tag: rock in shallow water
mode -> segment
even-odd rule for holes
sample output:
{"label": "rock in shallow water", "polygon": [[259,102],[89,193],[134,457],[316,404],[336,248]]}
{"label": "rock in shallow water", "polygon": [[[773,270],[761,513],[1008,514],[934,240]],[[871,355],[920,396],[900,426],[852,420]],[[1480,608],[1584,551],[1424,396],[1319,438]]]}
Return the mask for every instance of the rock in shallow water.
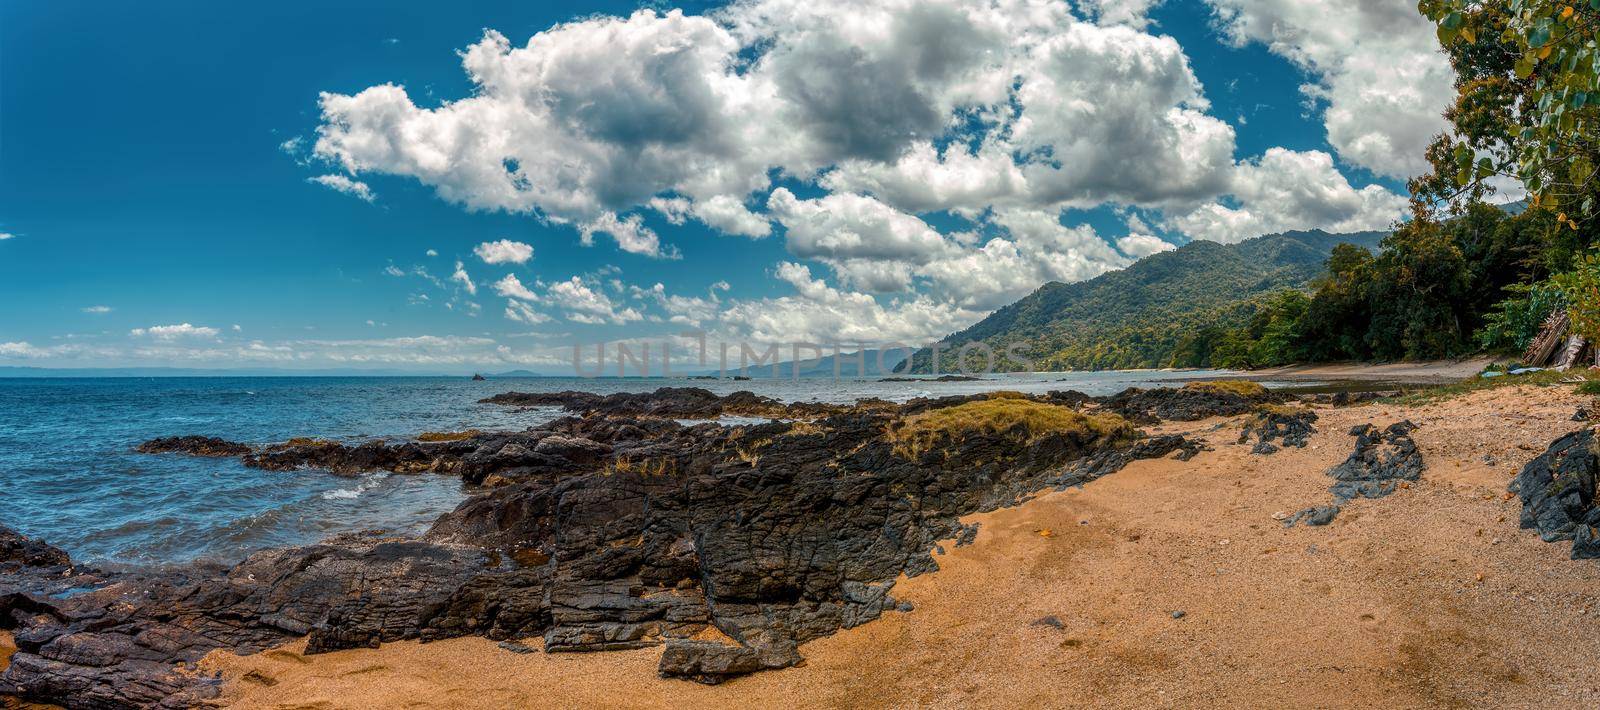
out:
{"label": "rock in shallow water", "polygon": [[242,456],[250,453],[252,449],[247,445],[218,438],[202,436],[177,436],[157,438],[147,441],[136,447],[136,451],[149,454],[176,453],[205,457],[225,457]]}

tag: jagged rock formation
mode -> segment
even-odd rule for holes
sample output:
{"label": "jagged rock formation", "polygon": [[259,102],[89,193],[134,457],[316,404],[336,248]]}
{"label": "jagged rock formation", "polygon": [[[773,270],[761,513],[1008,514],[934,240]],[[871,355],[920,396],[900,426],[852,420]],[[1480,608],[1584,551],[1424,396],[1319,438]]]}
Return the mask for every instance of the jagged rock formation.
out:
{"label": "jagged rock formation", "polygon": [[1573,540],[1571,558],[1600,558],[1600,507],[1595,504],[1597,483],[1600,479],[1600,462],[1596,456],[1596,439],[1593,430],[1583,429],[1559,437],[1539,456],[1527,464],[1509,486],[1510,491],[1519,495],[1523,504],[1520,527],[1537,530],[1544,541]]}
{"label": "jagged rock formation", "polygon": [[1257,454],[1270,454],[1279,451],[1279,445],[1272,443],[1275,438],[1284,446],[1305,447],[1310,436],[1316,432],[1313,423],[1319,418],[1311,409],[1275,406],[1269,405],[1259,409],[1254,417],[1247,421],[1237,441],[1238,444],[1246,444],[1253,435],[1258,440],[1251,452]]}
{"label": "jagged rock formation", "polygon": [[1344,503],[1357,497],[1378,498],[1392,494],[1403,482],[1418,480],[1425,467],[1421,453],[1409,435],[1418,426],[1410,421],[1401,421],[1381,430],[1369,423],[1351,428],[1349,433],[1357,438],[1354,452],[1343,462],[1327,472],[1336,481],[1328,488],[1334,497],[1333,504],[1308,508],[1293,515],[1284,522],[1287,527],[1302,522],[1311,525],[1326,525],[1334,519]]}
{"label": "jagged rock formation", "polygon": [[[195,674],[191,664],[214,648],[252,653],[306,634],[308,654],[390,641],[480,635],[499,640],[541,635],[549,652],[665,646],[660,672],[707,683],[799,662],[798,644],[908,607],[890,595],[896,578],[937,570],[931,552],[942,539],[969,543],[977,531],[958,517],[1024,500],[1042,489],[1083,484],[1141,457],[1194,455],[1199,446],[1180,436],[1144,438],[1115,416],[1085,414],[1028,398],[978,397],[899,408],[868,405],[812,421],[734,427],[618,417],[567,418],[525,433],[472,435],[457,441],[355,446],[305,441],[250,454],[258,465],[417,468],[498,477],[500,484],[443,515],[420,541],[345,536],[318,545],[257,553],[231,569],[190,568],[106,577],[88,591],[59,599],[43,593],[50,567],[23,566],[15,581],[20,592],[0,598],[0,626],[14,631],[19,651],[0,679],[0,691],[78,708],[191,706],[216,693],[215,680]],[[33,551],[12,556],[58,564],[55,554]],[[732,640],[732,645],[702,640],[709,626]]]}

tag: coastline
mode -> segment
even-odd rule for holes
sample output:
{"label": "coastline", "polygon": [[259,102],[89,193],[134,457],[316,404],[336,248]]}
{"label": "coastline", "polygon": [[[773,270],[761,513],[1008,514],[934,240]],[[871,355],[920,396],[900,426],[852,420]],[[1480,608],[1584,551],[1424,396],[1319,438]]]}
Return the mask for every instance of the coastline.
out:
{"label": "coastline", "polygon": [[[981,525],[974,544],[937,557],[941,571],[896,582],[895,593],[915,607],[803,645],[806,664],[707,686],[656,677],[657,649],[578,654],[513,653],[484,638],[467,638],[302,656],[303,640],[249,657],[215,651],[200,664],[226,680],[222,702],[234,707],[357,707],[378,705],[514,707],[536,701],[566,706],[889,706],[893,704],[1006,706],[1072,701],[1108,707],[1199,706],[1235,703],[1301,706],[1398,704],[1408,706],[1595,704],[1600,696],[1587,679],[1588,652],[1600,630],[1591,592],[1600,582],[1600,564],[1567,558],[1567,543],[1548,544],[1516,525],[1521,504],[1504,493],[1511,477],[1558,436],[1586,425],[1570,421],[1573,410],[1591,401],[1565,387],[1504,387],[1423,405],[1368,404],[1343,408],[1315,407],[1320,419],[1307,447],[1261,456],[1236,443],[1239,416],[1163,424],[1150,431],[1201,437],[1213,448],[1186,462],[1163,458],[1135,462],[1082,488],[1045,494],[1018,506],[962,518]],[[1354,501],[1327,527],[1283,527],[1276,516],[1327,499],[1327,470],[1351,452],[1350,426],[1404,420],[1421,425],[1413,435],[1428,465],[1420,480],[1383,499]]]}

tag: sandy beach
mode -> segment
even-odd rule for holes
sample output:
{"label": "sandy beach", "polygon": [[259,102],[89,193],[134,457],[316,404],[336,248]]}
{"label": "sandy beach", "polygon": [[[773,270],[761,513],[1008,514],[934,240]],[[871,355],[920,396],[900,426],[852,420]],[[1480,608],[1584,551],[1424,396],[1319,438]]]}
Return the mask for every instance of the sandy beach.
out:
{"label": "sandy beach", "polygon": [[[304,656],[299,642],[245,658],[215,651],[201,666],[227,679],[222,703],[240,708],[517,707],[535,703],[567,707],[989,706],[1198,707],[1232,704],[1326,707],[1593,706],[1600,701],[1600,682],[1592,674],[1592,650],[1600,639],[1600,563],[1568,560],[1568,543],[1548,544],[1516,526],[1520,505],[1504,493],[1509,479],[1554,438],[1583,425],[1569,419],[1586,400],[1565,387],[1486,390],[1439,403],[1410,407],[1381,404],[1319,409],[1318,431],[1307,447],[1261,456],[1236,443],[1238,419],[1166,424],[1158,430],[1190,432],[1215,447],[1190,461],[1144,460],[1083,488],[1044,495],[1020,506],[965,519],[982,524],[975,544],[938,556],[941,572],[899,581],[894,592],[916,608],[804,645],[805,666],[753,675],[714,687],[656,677],[657,650],[577,654],[514,653],[482,638],[469,638]],[[1384,499],[1353,502],[1327,527],[1283,527],[1276,516],[1328,501],[1326,470],[1350,454],[1352,425],[1412,420],[1427,466],[1421,480]]]}

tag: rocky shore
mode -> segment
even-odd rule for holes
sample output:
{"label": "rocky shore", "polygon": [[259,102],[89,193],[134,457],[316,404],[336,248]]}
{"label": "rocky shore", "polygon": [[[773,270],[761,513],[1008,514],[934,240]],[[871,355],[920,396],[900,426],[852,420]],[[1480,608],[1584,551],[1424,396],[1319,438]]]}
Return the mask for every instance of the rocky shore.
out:
{"label": "rocky shore", "polygon": [[[74,707],[187,706],[216,695],[217,683],[192,665],[214,649],[250,654],[304,635],[308,653],[473,635],[499,640],[541,636],[546,651],[599,651],[664,646],[659,673],[706,683],[802,661],[797,645],[910,607],[891,596],[895,579],[935,571],[940,544],[963,545],[975,534],[958,517],[1019,502],[1042,490],[1081,485],[1139,458],[1193,454],[1199,447],[1181,436],[1145,436],[1115,413],[1088,413],[1014,393],[852,406],[783,405],[742,393],[720,398],[700,390],[663,390],[652,394],[590,398],[569,393],[493,397],[514,406],[562,406],[584,413],[523,432],[434,435],[431,441],[347,445],[313,438],[256,448],[197,435],[151,440],[141,451],[206,456],[241,455],[247,465],[274,470],[321,469],[338,475],[375,470],[456,475],[486,487],[415,540],[344,536],[316,545],[257,553],[235,567],[114,573],[77,569],[60,551],[8,532],[4,546],[9,594],[0,599],[0,627],[12,631],[18,650],[0,679],[0,692]],[[756,425],[680,424],[675,418],[758,411],[794,419]],[[75,579],[72,595],[61,595],[63,579]]]}
{"label": "rocky shore", "polygon": [[[258,553],[233,568],[116,572],[80,569],[58,550],[9,532],[0,535],[0,591],[0,629],[13,633],[17,649],[0,678],[0,693],[75,707],[184,707],[218,698],[235,703],[243,684],[274,685],[291,669],[233,657],[286,647],[305,660],[346,649],[398,648],[419,640],[447,655],[472,638],[488,639],[488,653],[524,657],[536,667],[563,651],[616,651],[621,659],[653,652],[654,675],[714,685],[742,675],[801,664],[843,631],[943,615],[943,597],[908,599],[903,594],[983,535],[1009,536],[1011,528],[979,528],[1038,507],[1032,500],[1090,495],[1107,484],[1077,488],[1118,470],[1170,470],[1198,487],[1189,458],[1206,470],[1298,470],[1331,445],[1344,451],[1294,487],[1302,504],[1315,504],[1315,479],[1383,494],[1458,474],[1454,458],[1422,435],[1453,430],[1425,411],[1406,411],[1421,427],[1388,426],[1404,419],[1387,407],[1282,407],[1278,395],[1250,388],[1189,386],[1099,398],[1064,392],[1032,396],[1006,393],[854,406],[800,406],[678,389],[630,396],[504,395],[492,399],[510,406],[559,406],[579,414],[525,432],[433,435],[426,441],[349,445],[310,439],[257,448],[201,439],[167,439],[150,450],[243,457],[248,464],[316,476],[373,470],[456,475],[484,487],[415,541],[350,535],[311,546]],[[1595,458],[1590,441],[1562,440],[1542,457],[1530,450],[1516,486],[1526,501],[1524,523],[1559,541],[1593,534]],[[1029,546],[1093,532],[1091,517],[1019,530]],[[750,411],[750,406],[787,421],[735,426],[675,422]],[[1124,546],[1156,534],[1174,510],[1126,529]],[[1204,514],[1209,488],[1194,488],[1176,522]],[[1019,626],[1064,632],[1080,626],[1080,617],[1057,611],[1054,623]],[[1145,490],[1150,514],[1172,510],[1161,485]],[[1364,506],[1331,527],[1348,531],[1372,513]],[[1092,592],[1081,586],[1031,590],[1046,596]],[[1367,505],[1404,506],[1412,499],[1393,496]],[[620,688],[651,682],[646,678],[612,678]],[[678,689],[685,699],[710,697]]]}

